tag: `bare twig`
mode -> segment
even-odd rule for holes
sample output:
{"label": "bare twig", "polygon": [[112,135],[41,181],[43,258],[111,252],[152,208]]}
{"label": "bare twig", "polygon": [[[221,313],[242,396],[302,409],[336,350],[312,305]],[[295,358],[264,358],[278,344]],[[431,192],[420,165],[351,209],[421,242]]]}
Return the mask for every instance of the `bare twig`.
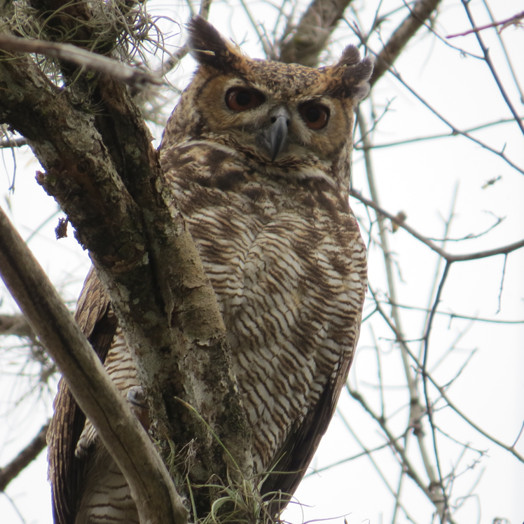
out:
{"label": "bare twig", "polygon": [[[396,503],[396,507],[400,508],[411,522],[416,522],[409,514],[408,510],[396,496],[395,490],[391,486],[383,472],[377,460],[374,459],[373,453],[384,447],[396,447],[389,437],[388,440],[384,445],[374,449],[368,449],[365,443],[358,436],[345,416],[338,410],[336,410],[346,428],[358,444],[363,449],[363,453],[367,456],[375,470],[390,493],[395,497]],[[404,478],[404,465],[401,463],[401,478]],[[376,414],[368,412],[377,422],[381,417],[375,418]],[[405,438],[405,434],[398,437],[397,441]],[[352,395],[352,391],[355,392],[347,387],[349,394]],[[362,397],[361,397],[359,398],[354,398],[358,403]],[[397,448],[402,449],[399,443]],[[365,410],[367,406],[363,406]]]}
{"label": "bare twig", "polygon": [[[446,393],[445,388],[439,385],[429,373],[427,376],[433,387],[435,387],[446,404],[461,418],[483,436],[487,439],[503,449],[507,451],[517,458],[520,462],[524,462],[524,456],[515,449],[516,444],[520,438],[524,427],[524,423],[513,444],[509,445],[498,439],[484,430],[475,422],[464,413],[449,397]],[[401,338],[401,333],[399,333],[389,316],[385,312],[373,289],[370,289],[371,293],[374,298],[376,309],[394,334],[397,341],[402,346],[413,362],[418,370],[422,370],[422,364],[414,353],[410,349],[405,339]]]}
{"label": "bare twig", "polygon": [[433,114],[441,121],[449,127],[452,134],[463,136],[488,151],[498,156],[508,164],[522,174],[524,174],[524,168],[519,166],[504,154],[504,149],[500,150],[497,150],[466,132],[457,129],[451,122],[451,121],[444,116],[438,111],[409,85],[404,81],[400,74],[392,69],[390,72],[401,84]]}
{"label": "bare twig", "polygon": [[426,495],[432,501],[429,489],[424,480],[417,472],[411,461],[407,456],[403,447],[398,443],[398,439],[394,435],[385,421],[380,419],[378,415],[371,407],[364,397],[359,392],[347,385],[346,384],[346,389],[353,399],[355,399],[370,416],[376,421],[387,438],[389,443],[397,454],[400,462],[408,475]]}
{"label": "bare twig", "polygon": [[[374,454],[376,452],[384,450],[390,446],[389,442],[368,449],[358,439],[357,441],[362,448],[362,451],[353,455],[336,461],[322,467],[318,467],[312,466],[304,478],[306,478],[324,472],[348,462],[356,460],[365,456]],[[350,428],[350,426],[347,420],[339,409],[337,409],[336,413],[342,420],[347,429],[355,436],[354,432]],[[404,437],[404,434],[397,438],[400,439]]]}
{"label": "bare twig", "polygon": [[[503,26],[497,33],[497,37],[502,51],[506,60],[507,65],[515,86],[519,94],[520,101],[524,104],[524,93],[519,81],[519,79],[516,74],[516,70],[514,66],[506,45],[502,37],[501,31],[507,26]],[[487,0],[481,0],[487,12],[492,23],[494,23],[495,19],[492,12]]]}
{"label": "bare twig", "polygon": [[[415,432],[419,441],[419,449],[427,473],[430,480],[427,495],[434,504],[442,521],[451,521],[448,480],[450,479],[449,474],[444,474],[440,465],[441,460],[437,443],[437,426],[433,417],[433,402],[430,398],[427,384],[433,382],[427,369],[428,347],[429,334],[431,333],[432,321],[437,312],[437,307],[442,291],[443,285],[441,280],[435,299],[429,311],[429,315],[423,339],[425,352],[422,363],[417,363],[423,380],[426,405],[426,409],[421,411],[418,416],[414,414],[409,420],[413,420]],[[447,253],[445,248],[430,241],[426,244],[436,251],[447,262],[446,269],[450,266],[453,261],[472,260],[496,254],[501,254],[523,246],[523,240],[498,249],[457,256]],[[405,342],[404,336],[395,316],[397,310],[394,306],[390,315],[386,316],[377,301],[376,306],[394,331],[401,348],[413,358],[412,353]],[[433,445],[433,456],[431,459],[424,443],[422,440],[423,432],[421,426],[422,416],[427,417],[430,425]],[[389,251],[387,238],[382,231],[380,218],[376,217],[379,226],[380,244],[383,251],[387,269]],[[390,214],[385,215],[381,213],[379,204],[368,202],[372,208],[379,212],[379,216],[386,216],[400,227],[409,228],[404,220]],[[365,156],[367,151],[366,144],[368,137],[365,127],[361,127]],[[410,395],[410,405],[412,410],[419,405],[415,397]],[[365,157],[368,177],[372,176],[370,159]],[[395,498],[399,500],[402,478],[402,474],[399,479],[399,486]],[[370,190],[375,201],[378,197],[370,182]],[[390,288],[390,276],[388,282],[389,294],[394,293],[394,288]],[[406,452],[408,443],[407,438],[404,444],[404,452]],[[418,235],[419,240],[424,242],[428,239]],[[380,417],[376,417],[378,423],[383,427]],[[362,125],[361,117],[358,116],[359,125]],[[433,472],[432,462],[435,466],[437,471]],[[514,449],[508,449],[513,453]],[[413,233],[412,229],[408,232]]]}
{"label": "bare twig", "polygon": [[[507,444],[487,432],[483,429],[475,422],[470,418],[452,402],[448,395],[446,394],[445,389],[441,386],[428,374],[428,379],[431,383],[438,391],[442,398],[446,401],[447,405],[469,425],[475,429],[479,433],[487,439],[516,457],[519,461],[524,463],[524,455],[518,452],[514,447],[519,439],[519,437],[517,437],[512,445]],[[416,362],[418,367],[421,368],[421,363],[417,362],[417,361],[412,354],[411,357]]]}
{"label": "bare twig", "polygon": [[[410,411],[409,416],[409,427],[413,427],[424,468],[429,479],[430,486],[442,486],[442,482],[436,478],[433,466],[428,456],[424,434],[421,427],[421,420],[423,413],[416,379],[409,364],[409,357],[402,344],[400,354],[408,391]],[[393,272],[393,266],[392,253],[389,246],[389,238],[384,222],[384,216],[380,213],[376,213],[379,230],[380,243],[383,253],[388,290],[389,295],[393,302],[397,302],[396,281]],[[369,187],[373,201],[379,203],[379,198],[374,179],[374,173],[370,150],[366,147],[364,151],[364,156]],[[444,493],[443,486],[442,490],[426,489],[425,493],[433,503],[440,516],[443,514],[440,492]],[[359,108],[357,110],[357,120],[360,130],[364,146],[368,145],[369,138],[366,123]],[[402,340],[404,339],[402,324],[400,314],[396,307],[392,307],[391,316],[397,332]],[[409,444],[409,433],[406,433],[404,448],[401,456],[404,465],[405,451]],[[399,477],[398,494],[402,488],[402,477]],[[405,474],[403,469],[401,475]],[[413,474],[408,471],[409,476]],[[405,222],[395,219],[399,222]]]}
{"label": "bare twig", "polygon": [[487,24],[480,26],[476,26],[471,29],[465,31],[460,33],[451,34],[445,37],[449,39],[464,36],[484,30],[490,28],[496,28],[502,25],[501,30],[511,25],[516,24],[522,19],[524,18],[524,11],[506,19],[501,21],[497,21]]}
{"label": "bare twig", "polygon": [[[372,149],[386,148],[407,145],[419,142],[425,142],[438,139],[454,139],[458,134],[466,136],[473,132],[498,125],[511,123],[515,122],[513,118],[507,118],[484,124],[480,124],[470,128],[461,130],[457,132],[457,130],[450,130],[449,132],[402,139],[394,141],[379,143],[371,143],[369,147]],[[363,146],[358,143],[354,145],[356,150],[363,149]]]}
{"label": "bare twig", "polygon": [[[501,319],[495,319],[477,316],[463,314],[445,311],[436,311],[436,315],[443,315],[449,317],[450,321],[454,319],[459,319],[472,321],[476,321],[485,323],[502,324],[524,324],[524,319],[517,320]],[[393,304],[399,308],[429,313],[430,309],[416,306],[398,303]],[[389,305],[393,305],[389,299],[386,303]],[[378,301],[384,304],[384,301]]]}
{"label": "bare twig", "polygon": [[475,260],[500,255],[505,255],[524,247],[524,239],[519,240],[510,244],[496,248],[467,254],[452,254],[447,252],[432,241],[418,232],[407,224],[405,220],[400,220],[394,215],[386,211],[373,201],[365,197],[355,189],[350,189],[350,195],[376,211],[381,215],[387,218],[398,225],[398,227],[403,229],[449,262],[459,262]]}
{"label": "bare twig", "polygon": [[257,36],[258,40],[261,44],[263,48],[265,56],[269,59],[275,59],[273,50],[267,39],[263,33],[263,29],[260,28],[260,24],[257,23],[251,12],[251,10],[247,4],[245,0],[240,0],[240,3],[251,25]]}
{"label": "bare twig", "polygon": [[167,60],[163,62],[161,67],[157,71],[158,76],[162,77],[177,66],[178,63],[187,55],[189,51],[189,47],[185,44],[178,49],[176,53],[172,53]]}
{"label": "bare twig", "polygon": [[[441,520],[442,521],[448,520],[450,510],[448,497],[444,487],[444,479],[440,462],[440,454],[438,450],[436,431],[436,425],[433,416],[433,405],[429,396],[428,383],[428,375],[429,341],[433,320],[441,297],[451,264],[448,262],[445,266],[438,286],[437,291],[427,322],[425,332],[423,336],[423,353],[421,374],[426,408],[426,412],[431,430],[435,463],[437,468],[439,493],[442,497],[437,506]],[[440,498],[438,494],[436,496]]]}
{"label": "bare twig", "polygon": [[[483,40],[481,35],[479,32],[475,32],[476,39],[482,51],[486,63],[497,85],[498,89],[521,131],[524,135],[524,125],[510,99],[490,57],[489,51]],[[472,27],[476,27],[471,10],[469,6],[469,2],[465,0],[461,0]],[[518,15],[524,17],[524,12]]]}
{"label": "bare twig", "polygon": [[[187,43],[179,48],[175,53],[170,54],[169,58],[161,64],[162,65],[156,73],[159,77],[162,77],[175,68],[182,59],[186,56],[189,51]],[[211,6],[212,0],[201,0],[199,11],[198,15],[207,20],[209,15],[209,11]],[[192,16],[196,16],[192,4],[188,1],[188,5]]]}

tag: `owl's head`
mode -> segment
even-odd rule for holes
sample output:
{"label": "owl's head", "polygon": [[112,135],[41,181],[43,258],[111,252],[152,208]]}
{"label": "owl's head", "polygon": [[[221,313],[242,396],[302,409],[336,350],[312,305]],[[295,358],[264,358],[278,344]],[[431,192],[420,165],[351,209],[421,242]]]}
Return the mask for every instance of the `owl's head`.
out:
{"label": "owl's head", "polygon": [[346,183],[349,176],[349,158],[352,145],[353,113],[356,105],[369,91],[368,81],[373,69],[372,61],[368,58],[361,60],[358,50],[352,46],[347,47],[336,65],[316,69],[300,65],[252,59],[248,58],[233,44],[222,37],[213,26],[198,16],[189,23],[189,43],[192,54],[200,65],[192,82],[182,97],[184,112],[192,115],[186,122],[184,133],[186,138],[212,141],[257,165],[257,169],[281,176],[304,178],[328,178],[337,184]]}

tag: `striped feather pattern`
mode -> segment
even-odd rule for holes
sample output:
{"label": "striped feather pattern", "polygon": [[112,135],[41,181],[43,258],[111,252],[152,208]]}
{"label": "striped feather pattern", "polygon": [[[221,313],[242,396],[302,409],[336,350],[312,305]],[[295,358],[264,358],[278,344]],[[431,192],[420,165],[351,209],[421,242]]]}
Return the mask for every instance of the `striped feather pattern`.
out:
{"label": "striped feather pattern", "polygon": [[[96,437],[96,431],[88,419],[79,438],[75,453],[78,458],[92,457],[85,475],[85,483],[83,487],[83,494],[80,500],[75,524],[118,523],[138,524],[138,517],[135,505],[131,496],[129,487],[117,465]],[[126,396],[130,389],[139,385],[135,363],[126,345],[121,329],[117,328],[112,344],[105,359],[104,364],[109,375],[119,390]]]}
{"label": "striped feather pattern", "polygon": [[[175,167],[166,170],[173,189],[173,199],[185,217],[219,301],[233,354],[233,364],[249,422],[255,428],[254,451],[256,473],[263,475],[273,468],[293,472],[281,481],[267,481],[267,489],[292,492],[301,478],[327,425],[318,420],[308,421],[308,414],[322,403],[323,416],[329,422],[351,361],[358,334],[366,283],[366,257],[356,222],[344,200],[328,185],[316,179],[312,184],[257,176],[237,177],[234,187],[225,190],[215,183],[228,177],[222,170],[240,170],[235,153],[225,156],[222,164],[209,165],[208,160],[215,146],[200,142],[166,151],[163,161]],[[127,486],[117,467],[103,450],[99,448],[96,460],[88,473],[77,524],[92,522],[136,522],[136,516]],[[134,364],[119,329],[105,362],[106,368],[123,394],[138,384]],[[289,446],[294,434],[304,432],[303,424],[315,424],[318,435],[296,450]],[[87,422],[75,452],[80,455],[97,444],[92,426]]]}
{"label": "striped feather pattern", "polygon": [[84,486],[84,493],[79,506],[75,524],[83,524],[112,523],[139,524],[138,517],[135,504],[131,496],[130,490],[119,468],[104,448],[96,442],[97,452],[93,454],[93,459],[86,476],[86,482]]}
{"label": "striped feather pattern", "polygon": [[[366,285],[366,255],[356,222],[348,204],[354,106],[367,91],[373,63],[368,59],[360,60],[355,48],[347,47],[337,65],[315,69],[298,65],[248,59],[203,20],[197,17],[190,24],[190,43],[200,66],[169,120],[160,149],[160,160],[172,198],[172,205],[183,213],[218,299],[232,349],[232,363],[249,423],[254,428],[253,455],[255,473],[264,479],[262,494],[277,492],[293,494],[328,425],[351,364],[358,336]],[[66,388],[61,387],[49,453],[55,512],[61,524],[77,523],[137,523],[137,515],[126,482],[99,442],[89,422],[85,423]],[[124,396],[138,384],[135,364],[118,329],[105,360],[106,368]],[[86,327],[95,332],[97,324],[111,319],[107,296],[99,308],[93,305],[101,291],[89,279],[78,306]],[[236,90],[243,91],[243,99],[251,102],[233,107],[229,103]],[[271,511],[274,516],[287,504],[287,496],[272,502]],[[275,134],[274,122],[283,115],[286,129]],[[316,114],[328,115],[322,127],[314,126]],[[273,138],[287,136],[274,154]],[[68,451],[65,459],[61,446]]]}
{"label": "striped feather pattern", "polygon": [[[256,430],[254,440],[257,472],[263,474],[275,465],[275,459],[287,451],[281,448],[292,432],[301,425],[310,409],[317,404],[325,388],[336,381],[342,369],[344,379],[352,357],[359,330],[361,310],[366,286],[366,266],[365,253],[356,222],[344,200],[334,192],[332,186],[316,179],[311,183],[278,177],[258,176],[254,171],[245,177],[245,168],[235,152],[225,155],[225,147],[220,147],[221,163],[209,163],[215,152],[213,143],[200,141],[166,151],[162,160],[172,168],[167,171],[174,185],[176,202],[185,217],[219,301],[234,357],[233,363],[249,421]],[[304,450],[309,459],[315,450]],[[335,400],[326,409],[333,410]]]}

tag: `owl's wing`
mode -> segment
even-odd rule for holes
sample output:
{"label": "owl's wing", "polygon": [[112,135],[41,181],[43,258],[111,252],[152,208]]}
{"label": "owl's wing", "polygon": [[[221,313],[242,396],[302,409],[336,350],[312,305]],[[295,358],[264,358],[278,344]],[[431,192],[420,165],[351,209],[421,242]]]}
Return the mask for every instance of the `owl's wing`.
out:
{"label": "owl's wing", "polygon": [[[72,524],[74,520],[76,502],[78,502],[85,461],[75,457],[76,444],[84,426],[85,416],[76,403],[63,377],[60,381],[55,402],[55,412],[47,435],[48,445],[49,477],[52,489],[53,516],[56,524]],[[117,320],[112,311],[110,300],[92,267],[87,276],[78,302],[75,319],[102,361],[104,360],[116,330]]]}
{"label": "owl's wing", "polygon": [[307,414],[300,424],[291,430],[283,446],[276,455],[277,460],[261,489],[262,495],[267,495],[272,502],[269,509],[272,515],[280,513],[285,507],[300,483],[311,460],[333,416],[341,390],[345,383],[354,352],[354,350],[347,354],[332,377],[326,385],[317,403],[311,407]]}

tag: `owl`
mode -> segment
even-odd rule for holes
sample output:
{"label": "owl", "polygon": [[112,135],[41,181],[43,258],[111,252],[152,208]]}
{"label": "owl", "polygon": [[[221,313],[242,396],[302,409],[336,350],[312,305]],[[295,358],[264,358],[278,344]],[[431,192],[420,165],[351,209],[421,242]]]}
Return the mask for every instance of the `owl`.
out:
{"label": "owl", "polygon": [[[263,497],[278,492],[285,494],[270,508],[275,520],[297,487],[327,427],[351,365],[359,333],[366,285],[366,253],[355,218],[348,204],[354,107],[367,93],[373,63],[368,59],[361,60],[355,47],[347,47],[336,65],[318,68],[248,58],[204,20],[196,17],[189,24],[189,45],[199,66],[168,122],[159,151],[161,166],[172,198],[185,219],[217,297],[232,354],[231,364],[248,422],[253,429],[252,452],[255,476]],[[60,386],[50,441],[50,472],[56,521],[61,523],[114,522],[138,522],[137,513],[124,477],[97,439],[96,432],[77,407],[65,385]],[[140,388],[136,365],[125,343],[109,300],[95,274],[90,272],[79,302],[77,317],[119,389],[136,407]]]}

